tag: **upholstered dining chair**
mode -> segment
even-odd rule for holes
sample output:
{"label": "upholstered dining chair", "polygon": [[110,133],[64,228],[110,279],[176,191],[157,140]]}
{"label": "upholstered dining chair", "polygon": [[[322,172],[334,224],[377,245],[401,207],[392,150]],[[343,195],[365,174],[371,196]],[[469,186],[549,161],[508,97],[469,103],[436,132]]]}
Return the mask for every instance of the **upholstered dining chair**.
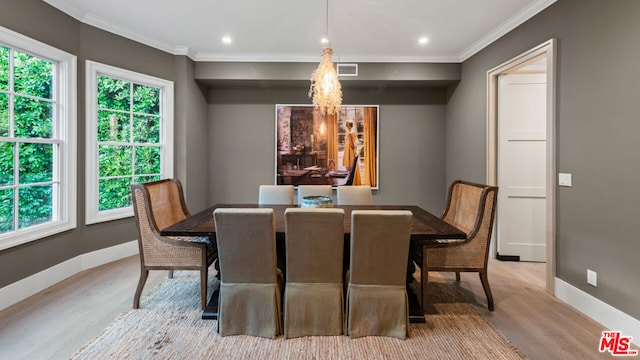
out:
{"label": "upholstered dining chair", "polygon": [[269,338],[274,338],[281,333],[281,313],[282,277],[276,266],[276,251],[274,210],[270,208],[218,208],[213,212],[219,256],[220,282],[218,309],[218,332],[223,336],[240,334]]}
{"label": "upholstered dining chair", "polygon": [[411,231],[412,213],[406,210],[354,210],[351,214],[351,243],[350,266],[347,276],[346,315],[346,331],[350,338],[369,336],[386,336],[404,339],[409,335],[408,300],[405,282]]}
{"label": "upholstered dining chair", "polygon": [[285,210],[286,258],[287,269],[284,297],[284,337],[289,338],[318,335],[341,335],[343,331],[344,297],[343,272],[344,210],[329,208],[290,208]]}
{"label": "upholstered dining chair", "polygon": [[302,204],[302,200],[303,200],[305,196],[317,196],[319,195],[324,196],[328,196],[333,197],[333,190],[331,185],[298,185],[297,191],[298,193],[298,204]]}
{"label": "upholstered dining chair", "polygon": [[478,272],[487,300],[487,304],[490,311],[494,311],[494,302],[489,284],[487,271],[488,257],[497,199],[498,187],[457,180],[450,185],[446,209],[442,216],[443,220],[468,234],[464,242],[441,240],[436,244],[423,246],[421,256],[417,256],[418,264],[421,268],[422,295],[423,307],[426,307],[428,290],[428,271],[456,272],[456,280],[460,282],[460,272]]}
{"label": "upholstered dining chair", "polygon": [[215,261],[217,254],[215,243],[204,237],[165,237],[160,235],[159,231],[186,218],[189,214],[184,200],[182,187],[178,179],[166,179],[157,181],[131,185],[134,212],[138,233],[138,239],[141,268],[140,278],[134,297],[134,309],[139,308],[140,297],[148,276],[149,270],[169,270],[169,277],[173,278],[173,270],[200,270],[200,281],[201,303],[203,310],[206,306],[208,267]]}
{"label": "upholstered dining chair", "polygon": [[337,205],[372,205],[373,201],[372,196],[371,186],[337,186]]}
{"label": "upholstered dining chair", "polygon": [[267,204],[270,205],[294,205],[294,185],[260,185],[259,190],[259,199],[258,203],[261,205]]}

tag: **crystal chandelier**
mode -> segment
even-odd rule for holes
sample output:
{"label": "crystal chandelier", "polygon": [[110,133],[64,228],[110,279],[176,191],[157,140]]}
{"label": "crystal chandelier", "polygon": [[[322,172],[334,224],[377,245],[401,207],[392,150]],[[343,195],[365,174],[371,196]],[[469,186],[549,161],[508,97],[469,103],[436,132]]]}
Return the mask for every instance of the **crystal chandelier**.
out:
{"label": "crystal chandelier", "polygon": [[[331,57],[333,52],[331,47],[327,46],[324,51],[317,69],[312,74],[310,79],[311,83],[308,94],[312,99],[314,105],[320,110],[322,114],[333,114],[340,110],[342,99],[342,92],[341,87],[336,70]],[[326,4],[327,9],[326,13],[327,33],[328,38],[328,0]]]}

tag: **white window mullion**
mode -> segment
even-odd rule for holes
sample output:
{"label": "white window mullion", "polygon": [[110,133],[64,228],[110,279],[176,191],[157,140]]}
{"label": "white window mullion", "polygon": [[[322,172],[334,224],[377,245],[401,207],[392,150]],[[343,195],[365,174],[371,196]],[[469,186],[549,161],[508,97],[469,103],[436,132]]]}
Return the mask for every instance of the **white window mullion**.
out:
{"label": "white window mullion", "polygon": [[[132,206],[100,211],[99,195],[99,146],[104,145],[129,147],[131,151],[130,158],[129,174],[119,174],[119,176],[109,176],[108,179],[122,179],[127,178],[133,182],[138,175],[142,176],[146,174],[135,174],[135,161],[139,147],[156,145],[160,147],[160,167],[159,174],[154,174],[164,178],[173,176],[172,166],[166,170],[162,160],[173,157],[173,82],[91,61],[86,61],[86,72],[86,117],[87,121],[86,132],[87,145],[86,154],[86,182],[87,186],[86,223],[91,224],[133,216]],[[139,143],[135,141],[135,116],[149,116],[149,114],[134,112],[134,89],[136,85],[148,86],[157,89],[160,93],[160,111],[158,115],[160,122],[160,136],[159,143],[153,144]],[[98,94],[98,77],[106,77],[124,81],[129,83],[129,107],[128,111],[123,110],[98,108],[97,100]],[[128,138],[115,141],[98,141],[98,114],[99,110],[104,110],[123,114],[127,113],[128,125],[130,130]],[[170,94],[170,96],[163,96],[163,94]]]}
{"label": "white window mullion", "polygon": [[[9,49],[9,87],[7,92],[9,109],[8,137],[0,139],[6,143],[13,143],[13,169],[14,183],[3,188],[13,190],[13,231],[0,233],[0,250],[6,249],[21,244],[72,229],[76,226],[75,206],[76,180],[76,153],[75,149],[76,107],[76,57],[63,51],[0,26],[0,42]],[[15,109],[16,98],[15,79],[15,59],[16,51],[52,63],[52,99],[43,99],[27,94],[20,94],[26,98],[50,102],[52,109],[52,137],[44,139],[34,138],[16,138]],[[53,146],[52,157],[52,180],[40,183],[21,184],[19,175],[20,161],[20,144],[49,144]],[[50,220],[20,229],[20,201],[20,190],[36,186],[52,186],[51,209]]]}

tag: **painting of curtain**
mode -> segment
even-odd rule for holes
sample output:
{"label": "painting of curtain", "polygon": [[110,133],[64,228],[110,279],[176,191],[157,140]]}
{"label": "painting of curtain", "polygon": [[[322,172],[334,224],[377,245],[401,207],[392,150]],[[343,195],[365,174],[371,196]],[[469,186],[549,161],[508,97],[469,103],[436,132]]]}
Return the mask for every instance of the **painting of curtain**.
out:
{"label": "painting of curtain", "polygon": [[377,108],[365,107],[364,110],[364,117],[363,121],[364,125],[364,136],[365,138],[363,150],[364,156],[364,173],[365,173],[362,185],[368,185],[373,188],[377,188],[377,141],[376,137],[377,131]]}
{"label": "painting of curtain", "polygon": [[[378,105],[343,105],[338,114],[324,115],[312,105],[276,105],[276,184],[296,185],[330,185],[334,186],[353,185],[368,185],[377,190],[378,178]],[[358,155],[358,163],[352,166],[355,155]]]}

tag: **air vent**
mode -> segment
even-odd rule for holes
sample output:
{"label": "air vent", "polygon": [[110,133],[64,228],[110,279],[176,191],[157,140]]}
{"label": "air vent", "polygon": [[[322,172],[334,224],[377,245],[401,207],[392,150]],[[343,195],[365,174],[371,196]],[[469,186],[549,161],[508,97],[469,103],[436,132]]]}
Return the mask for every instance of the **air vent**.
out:
{"label": "air vent", "polygon": [[337,72],[339,76],[358,76],[358,64],[348,64],[338,63],[337,66]]}

